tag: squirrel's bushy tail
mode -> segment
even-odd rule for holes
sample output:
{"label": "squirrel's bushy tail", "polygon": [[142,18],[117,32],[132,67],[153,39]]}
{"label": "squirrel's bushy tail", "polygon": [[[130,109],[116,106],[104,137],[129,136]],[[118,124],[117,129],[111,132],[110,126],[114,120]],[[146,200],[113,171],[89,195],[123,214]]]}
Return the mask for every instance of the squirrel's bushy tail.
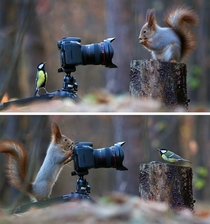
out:
{"label": "squirrel's bushy tail", "polygon": [[[15,187],[21,191],[26,191],[30,196],[30,191],[29,189],[31,184],[28,181],[26,184],[26,177],[27,155],[24,148],[22,144],[16,141],[8,140],[1,140],[0,143],[0,151],[1,153],[5,153],[7,157],[7,163],[5,172],[7,177],[10,184]],[[22,189],[25,187],[26,185],[26,189]]]}
{"label": "squirrel's bushy tail", "polygon": [[164,22],[170,27],[180,36],[182,45],[181,48],[181,58],[183,58],[196,48],[196,41],[193,32],[189,29],[188,25],[194,25],[194,26],[198,24],[198,17],[196,13],[192,10],[188,8],[182,7],[174,9],[171,10],[165,15]]}

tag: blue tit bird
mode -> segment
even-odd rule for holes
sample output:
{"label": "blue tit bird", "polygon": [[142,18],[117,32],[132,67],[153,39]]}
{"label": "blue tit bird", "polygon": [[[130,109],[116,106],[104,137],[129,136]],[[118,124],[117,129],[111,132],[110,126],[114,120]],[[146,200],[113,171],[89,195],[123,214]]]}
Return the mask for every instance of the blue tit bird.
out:
{"label": "blue tit bird", "polygon": [[41,88],[45,89],[46,93],[48,93],[46,89],[46,85],[48,76],[46,71],[45,70],[45,66],[46,62],[44,62],[40,63],[37,67],[37,71],[36,78],[35,82],[36,88],[34,95],[35,96],[36,96],[40,88]]}
{"label": "blue tit bird", "polygon": [[175,153],[163,148],[164,149],[156,149],[159,151],[162,158],[163,159],[168,162],[173,163],[180,161],[182,161],[192,163],[188,160],[184,159],[178,155],[176,154]]}

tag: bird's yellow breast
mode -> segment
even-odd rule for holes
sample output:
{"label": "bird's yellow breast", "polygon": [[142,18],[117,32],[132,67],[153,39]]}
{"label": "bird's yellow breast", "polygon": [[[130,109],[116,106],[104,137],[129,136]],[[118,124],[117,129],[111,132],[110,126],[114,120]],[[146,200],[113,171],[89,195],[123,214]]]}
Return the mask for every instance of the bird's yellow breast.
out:
{"label": "bird's yellow breast", "polygon": [[167,161],[172,163],[177,162],[177,159],[173,158],[170,158],[166,157],[163,153],[162,158]]}
{"label": "bird's yellow breast", "polygon": [[42,71],[39,71],[37,74],[36,86],[39,88],[43,86],[45,86],[45,82],[48,80],[46,80],[47,78],[47,74]]}

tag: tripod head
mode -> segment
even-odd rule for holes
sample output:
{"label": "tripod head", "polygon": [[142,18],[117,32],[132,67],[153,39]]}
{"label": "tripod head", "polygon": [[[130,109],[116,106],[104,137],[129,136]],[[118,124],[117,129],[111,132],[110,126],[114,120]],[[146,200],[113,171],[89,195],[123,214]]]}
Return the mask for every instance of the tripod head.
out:
{"label": "tripod head", "polygon": [[76,193],[82,196],[81,198],[85,198],[83,197],[85,196],[89,197],[90,191],[90,186],[88,182],[84,177],[84,175],[87,175],[88,174],[88,170],[85,170],[80,172],[74,171],[70,174],[73,176],[77,175],[79,176],[79,180],[78,178],[76,188],[75,194]]}
{"label": "tripod head", "polygon": [[67,69],[61,68],[58,69],[59,74],[60,72],[64,72],[67,74],[64,77],[63,82],[63,86],[62,91],[70,93],[72,93],[76,94],[76,93],[78,90],[78,85],[75,78],[71,75],[71,73],[76,71],[76,66],[73,66]]}

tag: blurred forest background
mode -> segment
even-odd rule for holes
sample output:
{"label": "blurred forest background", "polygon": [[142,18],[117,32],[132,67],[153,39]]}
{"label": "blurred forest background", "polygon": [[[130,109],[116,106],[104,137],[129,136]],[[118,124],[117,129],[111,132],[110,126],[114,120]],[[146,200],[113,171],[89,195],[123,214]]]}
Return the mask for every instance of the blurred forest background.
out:
{"label": "blurred forest background", "polygon": [[[164,163],[156,149],[165,147],[171,150],[192,162],[193,176],[193,181],[194,197],[197,201],[210,202],[209,185],[210,187],[210,152],[209,148],[210,142],[210,116],[145,116],[140,116],[102,115],[87,116],[83,115],[61,116],[57,115],[47,116],[13,116],[9,116],[0,116],[0,139],[15,139],[23,143],[28,151],[29,161],[28,165],[29,175],[33,181],[40,167],[45,156],[46,150],[50,141],[50,125],[52,121],[56,122],[60,127],[63,133],[76,142],[81,141],[92,141],[94,149],[112,146],[116,142],[122,141],[126,142],[123,148],[125,156],[123,164],[128,168],[128,171],[118,171],[112,168],[108,169],[104,168],[96,169],[90,169],[89,173],[86,177],[91,187],[91,195],[94,199],[113,191],[119,191],[134,195],[138,195],[139,176],[139,164],[154,161],[160,161]],[[0,174],[1,178],[0,185],[0,206],[7,207],[16,202],[19,204],[30,200],[28,197],[19,197],[21,193],[9,185],[4,173],[5,158],[5,154],[0,154]],[[69,165],[65,166],[53,190],[51,197],[54,197],[70,193],[75,191],[77,176],[71,176],[74,167],[73,162]],[[181,164],[185,166],[190,164]]]}
{"label": "blurred forest background", "polygon": [[208,74],[210,69],[209,56],[209,51],[210,47],[209,40],[210,33],[209,26],[209,18],[210,2],[207,0],[173,0],[169,1],[165,0],[122,0],[118,1],[106,0],[82,0],[78,1],[56,0],[0,0],[0,99],[6,93],[12,98],[16,98],[32,96],[35,89],[34,85],[37,65],[42,61],[46,61],[46,69],[49,75],[49,80],[46,88],[51,92],[62,88],[64,74],[56,72],[60,65],[60,53],[57,47],[57,41],[67,36],[72,37],[76,36],[82,38],[82,44],[98,43],[109,37],[116,37],[116,40],[112,43],[115,53],[112,61],[119,67],[116,69],[111,69],[100,66],[89,65],[85,66],[77,66],[77,70],[74,75],[79,85],[79,96],[82,97],[96,89],[101,88],[105,88],[113,94],[129,93],[129,81],[130,61],[136,59],[146,59],[151,58],[149,54],[138,42],[138,37],[140,29],[145,22],[145,16],[148,8],[155,8],[159,24],[163,26],[162,18],[167,9],[175,5],[186,5],[192,8],[198,13],[200,21],[199,27],[195,28],[198,44],[196,51],[190,56],[186,62],[188,66],[188,96],[191,101],[191,105],[203,106],[207,107],[209,102],[210,94]]}

